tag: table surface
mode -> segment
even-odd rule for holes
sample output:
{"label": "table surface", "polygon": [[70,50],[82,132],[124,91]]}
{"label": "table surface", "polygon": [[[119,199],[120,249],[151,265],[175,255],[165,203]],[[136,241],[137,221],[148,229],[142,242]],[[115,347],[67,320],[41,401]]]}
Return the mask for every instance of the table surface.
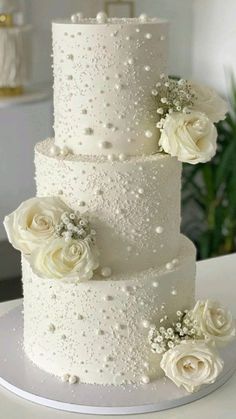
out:
{"label": "table surface", "polygon": [[[236,294],[236,254],[235,254],[202,261],[197,263],[197,275],[196,292],[198,298],[206,298],[217,299],[230,308],[236,318],[236,306],[235,302]],[[200,419],[198,418],[207,419],[209,414],[215,419],[236,419],[236,373],[230,380],[220,388],[213,393],[202,399],[181,407],[160,412],[147,414],[140,416],[140,418],[157,419]],[[0,387],[0,418],[3,419],[64,419],[71,418],[87,419],[88,417],[99,418],[99,416],[85,415],[59,411],[31,403],[14,395],[3,388]],[[0,315],[21,303],[21,299],[8,302],[0,303]],[[105,416],[108,418],[113,416]],[[129,416],[123,417],[127,419]]]}

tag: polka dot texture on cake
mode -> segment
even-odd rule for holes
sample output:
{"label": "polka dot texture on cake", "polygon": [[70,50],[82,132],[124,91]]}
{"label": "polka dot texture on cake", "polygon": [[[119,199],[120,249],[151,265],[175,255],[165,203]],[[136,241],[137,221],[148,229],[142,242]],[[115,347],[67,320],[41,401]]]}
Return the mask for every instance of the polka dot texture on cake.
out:
{"label": "polka dot texture on cake", "polygon": [[[60,22],[53,23],[54,90],[55,134],[55,144],[61,148],[67,146],[75,153],[92,155],[105,154],[118,154],[135,155],[151,154],[158,150],[158,131],[156,127],[157,117],[151,93],[155,86],[160,74],[167,71],[167,52],[166,43],[160,39],[167,34],[167,22],[156,19],[150,19],[145,14],[136,19],[108,19],[104,12],[99,12],[95,19],[82,19],[77,15],[73,15],[71,24]],[[109,142],[109,147],[100,146]]]}

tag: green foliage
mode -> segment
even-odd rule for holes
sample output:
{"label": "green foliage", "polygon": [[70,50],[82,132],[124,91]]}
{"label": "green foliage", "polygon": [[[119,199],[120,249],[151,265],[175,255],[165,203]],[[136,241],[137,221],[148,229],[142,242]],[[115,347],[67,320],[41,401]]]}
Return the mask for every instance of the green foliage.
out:
{"label": "green foliage", "polygon": [[236,251],[236,83],[233,77],[231,79],[231,111],[227,115],[226,119],[217,124],[218,138],[218,147],[217,154],[211,162],[194,166],[187,164],[184,165],[183,176],[183,201],[182,203],[186,221],[183,227],[184,232],[194,241],[198,250],[198,257],[201,259],[230,253]]}

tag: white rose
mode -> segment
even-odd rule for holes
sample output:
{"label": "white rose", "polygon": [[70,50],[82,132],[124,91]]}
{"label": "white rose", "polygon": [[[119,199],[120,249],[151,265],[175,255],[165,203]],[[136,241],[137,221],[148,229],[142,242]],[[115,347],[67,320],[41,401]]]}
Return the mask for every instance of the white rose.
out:
{"label": "white rose", "polygon": [[213,157],[216,151],[216,146],[217,132],[213,123],[203,114],[199,112],[192,112],[188,114],[182,113],[173,113],[167,116],[164,124],[159,142],[164,151],[172,156],[177,157],[179,161],[193,164],[207,162]]}
{"label": "white rose", "polygon": [[197,391],[201,385],[213,383],[223,368],[223,362],[219,357],[217,353],[213,347],[200,340],[194,341],[190,340],[188,341],[183,341],[172,349],[168,350],[163,356],[160,364],[166,375],[170,379],[179,387],[182,386],[189,392]]}
{"label": "white rose", "polygon": [[34,249],[52,237],[55,231],[55,225],[59,223],[61,215],[66,211],[68,211],[68,207],[57,197],[43,197],[39,198],[33,198],[24,202],[11,214],[5,217],[4,224],[10,243],[17,249],[26,254],[31,254]]}
{"label": "white rose", "polygon": [[205,113],[210,120],[214,123],[218,122],[225,119],[226,114],[228,111],[228,106],[226,102],[219,96],[215,90],[205,86],[192,82],[190,83],[192,90],[195,95],[194,105],[191,108],[192,110],[200,112]]}
{"label": "white rose", "polygon": [[235,337],[235,323],[229,310],[226,309],[216,301],[206,300],[208,301],[198,301],[193,309],[190,313],[191,317],[196,321],[202,335],[206,338],[220,344],[228,343],[230,341]]}
{"label": "white rose", "polygon": [[30,258],[30,263],[32,267],[39,275],[43,277],[56,279],[57,278],[63,278],[63,280],[70,282],[78,282],[90,280],[93,276],[93,271],[99,266],[98,259],[98,251],[95,244],[91,243],[91,240],[73,240],[67,241],[63,238],[58,238],[49,242],[44,246],[37,249],[33,252]]}

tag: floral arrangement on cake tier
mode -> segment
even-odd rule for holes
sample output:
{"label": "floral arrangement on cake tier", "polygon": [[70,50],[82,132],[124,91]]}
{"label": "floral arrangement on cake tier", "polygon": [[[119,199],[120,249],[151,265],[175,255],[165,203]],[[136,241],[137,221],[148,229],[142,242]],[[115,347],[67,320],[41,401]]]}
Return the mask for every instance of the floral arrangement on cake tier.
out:
{"label": "floral arrangement on cake tier", "polygon": [[160,365],[167,377],[171,380],[179,387],[183,387],[189,392],[197,391],[203,384],[209,384],[214,382],[223,368],[223,362],[218,353],[217,348],[230,342],[235,336],[235,323],[230,312],[217,302],[209,300],[205,301],[198,301],[192,310],[176,311],[177,320],[171,324],[164,326],[163,325],[158,328],[154,326],[150,328],[148,336],[152,352],[162,355]]}
{"label": "floral arrangement on cake tier", "polygon": [[99,264],[98,259],[99,255],[95,240],[96,232],[91,227],[88,218],[77,212],[72,211],[62,200],[56,197],[42,197],[30,199],[24,202],[11,214],[5,217],[4,224],[9,240],[13,247],[22,252],[26,257],[34,271],[42,277],[58,279],[62,278],[67,281],[78,282],[90,280],[93,276],[94,270],[98,268]]}
{"label": "floral arrangement on cake tier", "polygon": [[179,161],[194,164],[207,162],[215,155],[216,151],[217,130],[214,124],[225,118],[228,109],[227,104],[213,89],[183,79],[177,80],[173,79],[161,74],[160,78],[152,92],[159,117],[159,120],[156,125],[161,133],[159,141],[160,151],[164,151],[174,157],[177,157]]}

